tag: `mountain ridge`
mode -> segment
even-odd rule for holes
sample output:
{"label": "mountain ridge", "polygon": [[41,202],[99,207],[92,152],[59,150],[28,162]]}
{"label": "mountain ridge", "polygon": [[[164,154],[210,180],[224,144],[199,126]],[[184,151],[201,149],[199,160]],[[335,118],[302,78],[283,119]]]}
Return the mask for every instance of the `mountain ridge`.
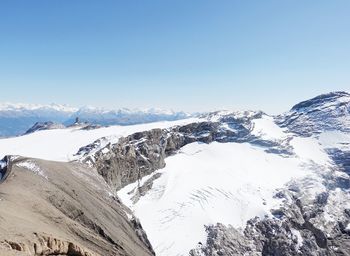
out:
{"label": "mountain ridge", "polygon": [[[197,118],[128,126],[113,126],[82,130],[81,125],[63,129],[45,130],[14,138],[0,140],[0,147],[5,154],[17,154],[60,161],[64,164],[77,166],[82,170],[92,170],[91,175],[97,175],[100,181],[118,196],[118,200],[128,207],[140,221],[150,243],[158,256],[190,255],[195,256],[212,256],[216,255],[279,256],[311,255],[316,256],[348,256],[350,247],[350,132],[347,128],[349,117],[349,94],[344,92],[333,92],[315,97],[297,104],[289,111],[279,116],[270,116],[260,111],[217,111],[201,115]],[[44,180],[47,175],[34,167],[33,172]],[[0,162],[1,168],[6,168],[7,160]]]}
{"label": "mountain ridge", "polygon": [[143,109],[129,109],[125,108],[119,109],[112,109],[84,106],[85,107],[76,108],[65,105],[53,104],[46,105],[34,104],[22,104],[4,103],[0,105],[0,137],[4,137],[17,136],[23,134],[28,130],[36,123],[40,123],[51,122],[65,125],[66,126],[73,124],[78,116],[80,122],[85,122],[97,125],[125,125],[145,123],[160,121],[166,121],[177,120],[190,117],[192,114],[181,111],[165,110],[155,108]]}

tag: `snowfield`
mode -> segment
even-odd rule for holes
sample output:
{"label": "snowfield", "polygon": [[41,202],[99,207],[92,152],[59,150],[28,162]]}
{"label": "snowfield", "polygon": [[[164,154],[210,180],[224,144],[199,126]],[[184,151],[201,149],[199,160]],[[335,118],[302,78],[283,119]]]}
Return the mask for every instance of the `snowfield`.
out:
{"label": "snowfield", "polygon": [[258,119],[253,120],[254,127],[251,133],[252,134],[258,136],[259,136],[263,139],[272,140],[281,140],[286,138],[288,134],[287,129],[283,129],[278,126],[273,120],[273,117],[267,116],[268,115],[263,115],[263,117]]}
{"label": "snowfield", "polygon": [[133,133],[158,128],[168,128],[177,125],[183,125],[194,122],[197,122],[201,119],[193,118],[192,118],[175,121],[167,121],[150,123],[137,125],[123,126],[113,126],[100,128],[92,130],[83,130],[79,127],[62,129],[48,130],[38,131],[34,133],[22,136],[4,139],[0,139],[0,160],[6,155],[18,155],[26,157],[41,158],[41,159],[59,161],[69,161],[77,159],[74,155],[78,152],[80,147],[87,145],[102,137],[107,137],[108,142],[117,142],[118,139],[123,136],[127,136]]}
{"label": "snowfield", "polygon": [[[310,164],[321,159],[325,161],[327,155],[320,149],[309,155],[300,149],[304,146],[308,149],[312,149],[316,142],[307,140],[301,140],[296,143],[296,156],[288,158],[265,152],[263,148],[254,146],[248,143],[220,143],[214,142],[210,144],[192,143],[182,148],[181,152],[166,159],[166,167],[156,172],[162,175],[153,182],[152,189],[135,204],[132,199],[139,183],[130,184],[117,193],[124,203],[131,208],[140,219],[157,255],[162,256],[188,255],[189,251],[197,246],[198,242],[205,243],[206,239],[205,225],[220,223],[242,229],[246,226],[246,221],[256,216],[262,217],[271,216],[270,209],[277,207],[282,201],[273,197],[277,189],[283,187],[289,182],[316,175]],[[153,174],[142,180],[140,185],[153,175]]]}
{"label": "snowfield", "polygon": [[[273,117],[264,114],[259,118],[252,120],[247,129],[254,139],[260,139],[267,143],[257,143],[253,140],[243,143],[228,142],[224,143],[213,142],[209,144],[194,142],[183,147],[175,154],[165,159],[166,167],[156,171],[136,182],[128,185],[117,192],[123,203],[129,207],[140,220],[157,256],[172,256],[187,255],[191,249],[197,248],[198,243],[205,244],[207,237],[205,226],[218,224],[230,225],[241,231],[246,227],[247,221],[257,216],[261,218],[274,218],[270,211],[286,203],[284,199],[274,196],[279,190],[294,187],[299,191],[298,198],[314,200],[315,196],[327,191],[323,175],[329,172],[340,177],[345,174],[334,170],[334,163],[326,150],[332,148],[347,149],[350,143],[350,133],[342,131],[323,131],[309,137],[299,136],[288,128],[278,126]],[[205,118],[192,118],[175,121],[168,121],[126,126],[113,126],[84,131],[81,127],[39,131],[28,135],[0,140],[0,159],[5,155],[16,155],[64,162],[81,159],[82,155],[76,155],[80,148],[96,141],[95,147],[88,147],[87,153],[91,155],[100,150],[104,154],[108,154],[108,143],[117,143],[118,139],[131,134],[156,128],[164,128],[204,121],[221,122],[222,118],[232,114],[238,121],[239,117],[253,117],[256,112],[232,112],[222,111]],[[335,222],[339,212],[343,212],[345,206],[350,208],[350,203],[346,205],[340,202],[345,198],[350,202],[349,195],[340,189],[332,192],[329,196],[329,202],[338,207],[324,208],[323,216],[326,221],[320,221],[320,223]],[[48,179],[39,167],[30,162],[22,162],[20,166]],[[291,230],[293,237],[298,241],[297,248],[302,247],[304,242],[299,230]],[[222,122],[222,127],[237,134],[240,130],[228,122]],[[95,173],[74,173],[82,176],[90,183],[94,182],[89,175],[99,175]],[[138,188],[144,185],[145,192],[140,197]],[[269,150],[270,145],[282,150]],[[105,189],[109,195],[113,195],[112,191]],[[102,176],[98,176],[103,184]],[[0,167],[6,163],[0,162]],[[202,136],[208,136],[207,132]]]}

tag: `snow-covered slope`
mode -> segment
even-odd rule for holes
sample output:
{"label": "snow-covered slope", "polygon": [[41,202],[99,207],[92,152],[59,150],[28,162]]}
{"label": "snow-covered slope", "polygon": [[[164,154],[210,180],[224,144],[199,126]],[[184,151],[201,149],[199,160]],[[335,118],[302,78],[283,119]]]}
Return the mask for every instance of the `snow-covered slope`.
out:
{"label": "snow-covered slope", "polygon": [[323,147],[329,154],[332,159],[337,163],[338,167],[349,173],[350,173],[350,151],[349,147],[350,143],[350,94],[346,92],[333,92],[321,95],[311,99],[307,100],[295,105],[290,111],[276,118],[277,122],[282,126],[286,128],[290,131],[301,136],[310,136],[318,138]]}
{"label": "snow-covered slope", "polygon": [[38,131],[34,133],[12,138],[0,139],[0,159],[5,155],[19,155],[28,157],[39,158],[47,160],[64,161],[68,161],[76,159],[75,155],[81,147],[89,144],[100,138],[105,137],[106,139],[106,143],[116,142],[120,137],[129,135],[133,133],[156,128],[165,128],[177,125],[181,125],[198,121],[200,119],[192,118],[182,120],[158,122],[144,124],[125,126],[115,126],[105,127],[89,130],[83,129],[80,127],[75,127],[62,129],[46,130]]}
{"label": "snow-covered slope", "polygon": [[[290,143],[293,148],[294,155],[290,157],[283,157],[277,154],[267,153],[264,148],[247,143],[220,143],[214,142],[210,144],[198,143],[192,143],[182,148],[179,153],[166,159],[166,167],[137,182],[124,187],[118,194],[124,203],[131,208],[140,219],[158,256],[188,255],[189,251],[197,246],[198,242],[205,243],[207,234],[204,226],[213,225],[219,223],[237,228],[244,229],[248,220],[257,216],[261,218],[272,217],[271,209],[278,208],[282,203],[282,199],[274,197],[278,190],[292,183],[297,183],[301,180],[311,179],[318,179],[318,170],[320,170],[331,162],[326,152],[320,147],[315,139],[303,138],[293,138]],[[289,136],[282,129],[277,127],[271,118],[266,116],[253,121],[256,125],[254,132],[273,139],[278,139]],[[155,176],[162,175],[153,181],[152,188],[143,196],[139,200],[135,200],[139,187]],[[307,194],[311,197],[316,195],[318,184],[314,184],[314,192]],[[314,165],[316,162],[324,167],[320,168]]]}
{"label": "snow-covered slope", "polygon": [[278,122],[281,126],[287,127],[292,131],[303,136],[307,136],[329,130],[334,130],[350,132],[350,94],[346,92],[331,92],[333,93],[324,94],[297,104],[288,112],[276,118]]}
{"label": "snow-covered slope", "polygon": [[80,121],[94,124],[105,125],[126,125],[137,124],[161,121],[170,121],[182,119],[190,117],[190,114],[183,112],[177,112],[168,110],[154,109],[148,109],[140,110],[136,109],[132,110],[128,109],[123,109],[115,110],[92,107],[88,107],[76,108],[64,105],[52,104],[48,105],[30,104],[20,104],[4,103],[0,105],[0,137],[16,136],[24,133],[37,122],[47,122],[62,123],[66,125],[69,125],[75,122],[76,117],[79,117]]}
{"label": "snow-covered slope", "polygon": [[[347,255],[350,250],[350,170],[350,118],[349,114],[350,94],[343,92],[335,92],[316,97],[296,105],[287,113],[274,117],[267,115],[260,111],[245,111],[241,112],[219,111],[202,115],[198,118],[125,126],[114,126],[90,129],[74,126],[63,129],[45,130],[14,138],[0,139],[0,156],[12,154],[62,161],[78,160],[83,163],[88,163],[110,186],[116,190],[123,203],[129,206],[140,220],[154,249],[159,256],[186,255],[196,256],[211,255]],[[86,109],[79,112],[82,117],[85,112],[108,119],[117,115],[129,115],[128,111],[113,112],[95,109]]]}

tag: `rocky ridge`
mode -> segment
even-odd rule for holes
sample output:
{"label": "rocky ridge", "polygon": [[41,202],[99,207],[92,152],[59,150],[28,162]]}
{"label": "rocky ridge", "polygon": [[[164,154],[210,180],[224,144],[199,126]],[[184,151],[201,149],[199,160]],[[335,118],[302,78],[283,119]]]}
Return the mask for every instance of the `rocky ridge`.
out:
{"label": "rocky ridge", "polygon": [[276,122],[283,127],[287,127],[290,131],[302,136],[311,136],[320,133],[324,131],[335,130],[339,131],[350,132],[350,94],[346,92],[333,92],[321,95],[316,97],[299,103],[292,107],[290,111],[276,117]]}
{"label": "rocky ridge", "polygon": [[[275,122],[286,131],[283,138],[270,138],[256,132],[256,121],[267,115],[261,112],[216,112],[202,115],[200,121],[185,125],[139,132],[120,138],[118,142],[108,143],[108,138],[102,138],[89,145],[80,148],[77,157],[90,168],[84,167],[101,175],[105,181],[98,180],[98,184],[106,182],[112,195],[118,190],[149,175],[148,179],[137,187],[132,199],[135,203],[152,190],[153,182],[160,177],[159,173],[152,175],[155,171],[164,167],[166,158],[175,154],[184,146],[195,142],[206,143],[248,143],[264,149],[268,154],[277,154],[287,158],[295,155],[291,141],[297,137],[318,139],[323,146],[321,137],[326,133],[335,131],[348,135],[350,96],[342,91],[319,96],[296,105],[288,113],[275,117]],[[245,229],[239,229],[219,223],[206,226],[207,237],[206,241],[202,241],[189,254],[193,256],[206,255],[274,255],[278,256],[307,255],[350,255],[350,203],[349,152],[346,147],[350,142],[342,138],[341,145],[323,147],[333,161],[327,166],[317,162],[309,163],[311,168],[317,170],[317,176],[300,180],[296,183],[291,182],[277,191],[274,196],[282,200],[284,204],[271,210],[273,217],[255,218],[248,221]],[[85,214],[81,215],[79,203],[75,201],[74,205],[64,205],[63,214],[94,231],[108,245],[104,251],[78,239],[71,240],[59,235],[49,236],[43,231],[39,235],[55,245],[44,249],[48,252],[54,251],[68,253],[69,243],[86,255],[90,253],[118,253],[128,255],[124,247],[119,248],[120,243],[113,233],[105,230],[108,225],[95,224],[90,217],[84,218]],[[123,217],[131,228],[126,234],[136,234],[137,244],[144,248],[140,251],[152,254],[153,250],[141,225],[137,220],[125,207],[121,205],[117,197],[112,196],[124,213]],[[35,248],[32,242],[26,243],[17,239],[3,239],[0,248],[25,248]],[[5,160],[1,165],[2,181],[7,180],[9,160]],[[48,196],[50,204],[57,208],[61,208],[61,201]],[[51,180],[50,175],[35,170],[36,175]],[[80,163],[70,163],[77,166],[82,172]],[[48,171],[52,167],[43,169]]]}
{"label": "rocky ridge", "polygon": [[21,157],[6,157],[7,165],[2,167],[3,176],[0,187],[0,255],[74,255],[78,256],[113,255],[154,255],[153,250],[141,225],[135,216],[122,204],[102,178],[92,169],[87,169],[79,163],[61,163]]}
{"label": "rocky ridge", "polygon": [[[179,149],[188,144],[195,142],[210,143],[214,141],[223,143],[227,142],[248,143],[265,148],[266,152],[288,156],[293,156],[293,151],[289,141],[296,136],[317,138],[322,132],[333,130],[348,132],[349,101],[347,93],[340,92],[320,96],[296,105],[290,112],[275,118],[277,124],[288,130],[284,141],[270,140],[252,133],[254,126],[254,120],[261,118],[264,114],[260,112],[233,113],[229,112],[216,112],[201,116],[206,121],[165,129],[156,129],[137,133],[120,139],[117,143],[109,144],[91,154],[92,150],[103,144],[98,141],[81,148],[78,153],[82,161],[96,167],[98,171],[111,186],[117,190],[144,177],[165,166],[165,158],[176,153]],[[334,162],[332,166],[322,169],[323,174],[315,181],[304,180],[305,184],[290,184],[276,193],[275,197],[281,197],[285,202],[282,208],[273,209],[273,218],[261,219],[257,218],[250,220],[244,230],[240,230],[220,224],[207,226],[207,241],[191,251],[190,255],[349,255],[350,204],[342,204],[341,199],[349,203],[350,179],[343,166],[347,166],[348,156],[344,151],[333,155],[329,148],[327,151]],[[153,177],[141,185],[134,197],[135,202],[152,188],[152,182],[160,176]],[[308,196],[303,189],[311,186],[324,188],[313,197]]]}
{"label": "rocky ridge", "polygon": [[[250,117],[246,115],[227,113],[220,113],[221,116],[211,114],[201,117],[208,121],[193,123],[182,126],[178,126],[168,129],[155,129],[136,133],[126,137],[121,138],[118,142],[113,144],[109,143],[105,146],[99,149],[100,145],[105,145],[105,137],[79,149],[77,155],[81,160],[91,166],[94,166],[109,184],[117,190],[128,184],[132,183],[153,172],[165,166],[165,158],[177,152],[181,147],[194,142],[210,143],[214,141],[221,142],[249,142],[266,147],[266,150],[273,150],[288,153],[288,149],[276,142],[262,139],[250,134],[253,127],[252,120],[262,116],[263,112],[253,112]],[[215,117],[215,121],[210,120]],[[267,145],[271,146],[268,149]]]}
{"label": "rocky ridge", "polygon": [[58,129],[62,129],[66,127],[62,124],[56,123],[49,121],[47,122],[37,122],[29,129],[25,132],[25,134],[29,134],[38,131],[43,130]]}

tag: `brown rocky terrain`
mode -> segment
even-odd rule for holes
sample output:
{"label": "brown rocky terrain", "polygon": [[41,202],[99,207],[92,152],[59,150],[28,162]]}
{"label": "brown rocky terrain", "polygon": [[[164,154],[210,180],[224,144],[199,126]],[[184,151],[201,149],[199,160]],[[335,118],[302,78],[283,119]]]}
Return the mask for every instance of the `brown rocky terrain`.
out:
{"label": "brown rocky terrain", "polygon": [[1,169],[2,175],[0,186],[0,255],[58,255],[91,256],[100,255],[104,256],[113,255],[154,255],[153,250],[139,222],[126,207],[122,205],[96,170],[87,168],[78,163],[63,163],[17,157],[12,157],[8,159],[7,167]]}

